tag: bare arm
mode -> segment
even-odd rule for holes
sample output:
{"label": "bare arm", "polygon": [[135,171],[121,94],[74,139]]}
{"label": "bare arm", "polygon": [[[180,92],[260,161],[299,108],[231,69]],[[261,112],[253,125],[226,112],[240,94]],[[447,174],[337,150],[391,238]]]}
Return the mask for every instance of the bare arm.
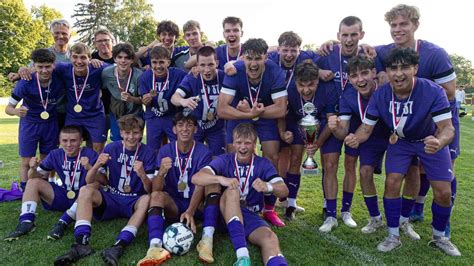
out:
{"label": "bare arm", "polygon": [[347,136],[349,128],[350,120],[342,120],[341,118],[334,115],[335,116],[330,116],[328,119],[328,126],[334,136],[339,139],[342,140]]}
{"label": "bare arm", "polygon": [[285,117],[286,112],[287,108],[287,96],[283,96],[278,98],[274,100],[274,104],[265,107],[263,112],[261,113],[260,117],[268,119],[272,119]]}
{"label": "bare arm", "polygon": [[212,171],[207,168],[203,168],[197,173],[192,177],[192,183],[198,186],[202,186],[202,187],[213,184],[219,184],[223,186],[235,189],[239,188],[239,181],[235,178],[228,178],[223,176],[215,175]]}
{"label": "bare arm", "polygon": [[456,85],[456,79],[454,79],[445,83],[439,85],[445,90],[445,91],[449,101],[453,101],[455,99]]}
{"label": "bare arm", "polygon": [[454,137],[454,132],[455,130],[452,124],[452,119],[446,119],[436,123],[438,130],[434,137],[431,135],[425,138],[424,141],[425,146],[424,149],[426,153],[433,154],[440,150],[450,143]]}
{"label": "bare arm", "polygon": [[251,112],[244,112],[237,109],[231,106],[231,103],[234,98],[234,96],[226,94],[225,94],[221,92],[219,95],[218,100],[217,112],[219,117],[222,119],[232,120],[243,119],[251,119],[254,117]]}
{"label": "bare arm", "polygon": [[376,125],[369,125],[364,123],[356,130],[355,134],[348,134],[344,140],[347,145],[352,148],[356,148],[360,145],[359,144],[364,142],[369,138],[372,133],[375,126]]}

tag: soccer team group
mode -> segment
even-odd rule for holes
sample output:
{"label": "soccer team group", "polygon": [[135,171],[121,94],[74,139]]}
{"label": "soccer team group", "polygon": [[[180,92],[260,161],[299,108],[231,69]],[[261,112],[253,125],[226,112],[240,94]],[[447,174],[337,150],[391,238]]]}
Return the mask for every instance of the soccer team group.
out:
{"label": "soccer team group", "polygon": [[[414,39],[420,15],[416,6],[398,5],[385,14],[393,40],[392,44],[373,47],[359,44],[364,35],[361,19],[351,15],[340,22],[337,41],[329,41],[322,46],[320,53],[300,50],[302,39],[292,31],[281,33],[277,47],[269,47],[263,39],[250,39],[241,45],[242,21],[234,16],[223,19],[225,44],[218,47],[202,43],[199,23],[189,20],[183,27],[184,37],[189,46],[177,47],[173,45],[179,34],[179,27],[171,21],[162,21],[157,28],[158,40],[136,51],[129,43],[113,44],[113,34],[102,28],[94,36],[95,52],[91,54],[89,47],[80,42],[69,47],[70,27],[65,20],[53,21],[51,28],[55,41],[54,47],[32,51],[32,65],[9,75],[10,80],[18,80],[5,113],[20,116],[19,132],[20,174],[24,191],[18,227],[4,239],[10,242],[33,231],[37,205],[40,201],[45,209],[64,212],[47,237],[60,240],[69,224],[74,223],[75,242],[67,253],[56,258],[55,265],[68,265],[90,254],[91,220],[129,218],[128,223],[120,232],[114,245],[101,252],[101,256],[108,265],[117,265],[125,249],[133,240],[141,224],[147,220],[150,249],[138,265],[158,265],[171,257],[171,253],[162,247],[165,224],[171,221],[182,221],[196,233],[195,219],[202,220],[202,237],[197,246],[200,261],[213,263],[213,235],[219,224],[225,225],[237,257],[236,265],[250,265],[247,241],[260,247],[263,261],[266,265],[288,265],[280,249],[278,239],[265,220],[274,226],[286,226],[273,209],[277,202],[286,208],[285,221],[290,222],[304,209],[296,204],[301,177],[300,168],[304,152],[313,153],[320,149],[323,181],[325,219],[319,230],[327,234],[337,226],[337,172],[341,150],[344,145],[344,176],[341,215],[344,224],[354,229],[357,225],[349,213],[356,183],[356,164],[359,159],[361,188],[370,217],[369,223],[360,230],[367,235],[383,227],[373,175],[380,172],[384,154],[386,174],[383,202],[388,235],[377,247],[382,253],[401,247],[400,229],[415,241],[420,239],[409,221],[423,219],[424,199],[430,187],[433,191],[432,244],[451,256],[461,256],[456,246],[451,243],[449,222],[456,189],[453,165],[459,153],[459,122],[454,97],[456,76],[447,54],[443,49],[427,41]],[[309,113],[320,121],[321,127],[316,141],[309,143],[297,124],[307,113],[302,108],[307,102],[316,107]],[[257,156],[257,138],[260,143],[263,157]],[[105,145],[109,129],[112,143]],[[92,148],[81,147],[85,139]],[[146,144],[141,143],[146,126]],[[39,146],[40,158],[35,157]]]}

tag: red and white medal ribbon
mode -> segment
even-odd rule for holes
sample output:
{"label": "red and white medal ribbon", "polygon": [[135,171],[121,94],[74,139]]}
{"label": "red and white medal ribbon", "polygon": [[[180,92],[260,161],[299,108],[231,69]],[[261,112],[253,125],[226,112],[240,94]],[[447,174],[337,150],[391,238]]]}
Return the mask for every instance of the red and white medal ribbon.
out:
{"label": "red and white medal ribbon", "polygon": [[78,154],[76,157],[76,158],[73,163],[74,163],[74,169],[72,172],[67,166],[67,157],[65,149],[64,152],[64,161],[63,168],[69,170],[69,176],[65,178],[67,182],[68,179],[69,181],[69,185],[68,185],[66,181],[66,187],[67,190],[74,190],[75,180],[75,175],[79,166],[80,163],[79,162],[81,154],[81,150],[83,149],[80,149]]}
{"label": "red and white medal ribbon", "polygon": [[[204,91],[204,101],[208,111],[211,105],[210,98],[209,94],[210,94],[210,88],[208,93],[207,87],[205,83],[201,74],[200,73],[200,77],[203,91]],[[217,84],[219,84],[219,77],[218,72],[216,69],[216,74]]]}
{"label": "red and white medal ribbon", "polygon": [[161,86],[159,90],[158,91],[156,87],[156,83],[155,79],[156,80],[155,74],[153,71],[152,84],[152,89],[153,91],[160,92],[164,91],[169,82],[169,72],[167,72],[166,79],[165,83]]}
{"label": "red and white medal ribbon", "polygon": [[[402,114],[401,114],[399,119],[397,119],[395,104],[395,96],[392,87],[392,98],[391,102],[392,116],[392,122],[395,134],[397,131],[398,125],[399,127],[400,122],[404,116],[404,106],[402,107],[401,105],[402,110]],[[409,96],[406,102],[408,103],[409,102],[413,92],[415,86],[415,82],[416,82],[415,78],[413,76],[413,82],[411,91]]]}
{"label": "red and white medal ribbon", "polygon": [[39,75],[40,74],[36,73],[36,77],[38,92],[41,100],[41,104],[46,112],[47,108],[49,100],[50,87],[51,81],[48,82],[48,86],[46,100],[44,100],[43,94],[41,88],[40,82],[39,79]]}
{"label": "red and white medal ribbon", "polygon": [[[185,167],[182,167],[181,160],[179,155],[180,155],[178,148],[178,144],[176,141],[175,145],[175,149],[178,163],[180,175],[179,178],[179,182],[184,182],[183,179],[185,173],[190,161],[191,158],[192,160],[192,156],[195,146],[195,141],[193,141],[193,144],[189,153],[185,159],[184,166]],[[186,181],[185,183],[187,183]]]}
{"label": "red and white medal ribbon", "polygon": [[129,86],[131,80],[133,69],[130,69],[126,85],[125,89],[122,88],[119,78],[119,76],[117,68],[115,68],[115,72],[117,84],[120,91],[121,92],[128,92]]}
{"label": "red and white medal ribbon", "polygon": [[254,161],[254,157],[253,153],[248,168],[248,169],[245,176],[245,180],[243,186],[241,184],[241,177],[239,169],[239,167],[237,159],[237,154],[235,154],[234,161],[234,163],[236,175],[238,177],[239,181],[240,189],[241,192],[240,197],[245,199],[246,195],[244,195],[245,189],[247,186],[248,180],[250,176],[253,166]]}
{"label": "red and white medal ribbon", "polygon": [[74,66],[72,69],[73,84],[75,93],[75,96],[77,104],[79,104],[79,102],[82,96],[84,91],[87,84],[88,79],[89,75],[89,68],[87,65],[87,74],[82,87],[81,88],[81,89],[78,95],[78,91],[76,82],[76,78],[74,72]]}
{"label": "red and white medal ribbon", "polygon": [[250,83],[248,79],[248,77],[246,77],[247,79],[248,90],[250,101],[251,99],[252,107],[256,105],[254,104],[257,103],[259,94],[263,79],[263,73],[262,73],[259,84],[257,88],[257,90],[255,98],[253,96],[251,87]]}
{"label": "red and white medal ribbon", "polygon": [[[339,54],[340,72],[340,83],[342,91],[344,91],[346,84],[347,86],[348,80],[349,79],[344,79],[343,65],[344,65],[343,59],[342,56],[342,46],[343,45],[339,44]],[[359,52],[359,48],[358,46],[357,51],[355,56],[357,56]]]}
{"label": "red and white medal ribbon", "polygon": [[[230,62],[231,61],[230,58],[228,45],[226,45],[226,56],[227,62]],[[239,50],[238,54],[236,58],[238,59],[240,57],[241,51],[241,46],[239,46]]]}
{"label": "red and white medal ribbon", "polygon": [[122,153],[124,157],[123,163],[125,170],[125,175],[126,179],[125,181],[125,185],[130,185],[131,180],[130,176],[133,169],[134,162],[137,160],[137,156],[140,148],[141,147],[141,143],[138,144],[134,154],[133,158],[130,163],[131,167],[130,171],[128,171],[127,160],[128,162],[128,157],[125,152],[125,144],[122,142],[123,149]]}

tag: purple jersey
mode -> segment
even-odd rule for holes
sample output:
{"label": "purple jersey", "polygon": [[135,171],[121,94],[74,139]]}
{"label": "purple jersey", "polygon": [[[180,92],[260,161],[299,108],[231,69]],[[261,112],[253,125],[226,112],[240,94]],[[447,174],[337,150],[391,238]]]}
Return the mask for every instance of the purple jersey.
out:
{"label": "purple jersey", "polygon": [[240,50],[238,56],[235,57],[228,55],[228,49],[226,44],[219,46],[215,49],[217,58],[219,63],[218,65],[218,69],[223,70],[226,63],[233,60],[237,60],[241,53],[241,51]]}
{"label": "purple jersey", "polygon": [[145,120],[157,117],[172,117],[177,112],[178,108],[171,103],[171,98],[180,83],[187,73],[177,68],[172,67],[168,69],[168,76],[160,78],[156,77],[154,85],[153,80],[154,73],[152,69],[145,71],[140,78],[139,93],[142,96],[154,89],[157,91],[157,96],[153,97],[151,103],[146,106],[146,110],[144,114],[144,118]]}
{"label": "purple jersey", "polygon": [[[43,99],[43,103],[41,99],[40,92],[38,86],[38,82],[35,72],[31,76],[32,79],[28,81],[22,80],[18,81],[12,93],[9,103],[15,105],[15,106],[23,99],[22,105],[29,109],[25,117],[21,118],[24,121],[37,123],[55,121],[56,119],[56,106],[58,99],[64,95],[62,80],[58,76],[56,71],[53,71],[50,83],[47,87],[40,86]],[[43,104],[47,102],[46,110],[49,114],[49,118],[45,120],[40,117],[40,115],[45,109]]]}
{"label": "purple jersey", "polygon": [[[67,115],[75,119],[92,119],[98,115],[104,115],[104,109],[103,104],[100,98],[102,86],[101,74],[103,69],[109,65],[105,63],[99,68],[95,68],[90,64],[88,65],[89,73],[86,81],[86,76],[75,76],[75,83],[77,87],[74,87],[73,66],[71,63],[60,63],[56,65],[56,69],[64,83],[66,88],[67,102]],[[79,113],[74,111],[74,106],[77,104],[81,105],[82,109]],[[79,103],[75,98],[80,96]],[[88,82],[85,85],[84,82]]]}
{"label": "purple jersey", "polygon": [[[189,49],[189,47],[187,46],[175,46],[172,53],[171,58],[170,57],[171,61],[170,67],[175,67],[175,61],[179,54],[184,51]],[[151,60],[150,53],[152,49],[151,48],[146,51],[146,53],[140,59],[141,62],[143,67],[149,65],[151,65]]]}
{"label": "purple jersey", "polygon": [[397,135],[409,141],[421,141],[426,137],[430,135],[434,135],[436,130],[436,122],[451,118],[449,103],[443,89],[440,86],[429,80],[421,78],[416,78],[414,87],[410,96],[405,99],[397,99],[392,92],[390,83],[384,85],[375,91],[369,102],[364,123],[371,125],[375,125],[379,118],[394,132],[393,112],[393,108],[396,116],[395,122],[399,121],[396,128]]}
{"label": "purple jersey", "polygon": [[[340,99],[339,110],[339,117],[343,120],[350,120],[350,128],[349,132],[354,133],[355,131],[361,124],[366,111],[369,100],[369,98],[366,98],[361,95],[359,97],[358,91],[349,84],[345,91],[343,93]],[[377,137],[375,138],[387,139],[389,138],[390,132],[389,128],[383,123],[377,123],[371,136],[371,138]]]}
{"label": "purple jersey", "polygon": [[[182,153],[178,151],[179,155],[176,152],[177,146],[176,148],[177,142],[174,141],[160,148],[157,160],[158,169],[161,164],[162,159],[168,157],[172,159],[172,167],[165,176],[165,184],[164,189],[173,199],[186,199],[190,200],[196,186],[191,181],[192,176],[205,166],[211,162],[212,155],[208,148],[203,144],[199,142],[195,142],[194,149],[187,153]],[[181,190],[179,184],[184,182],[185,187]]]}
{"label": "purple jersey", "polygon": [[[135,196],[145,194],[147,193],[144,188],[141,178],[136,173],[133,169],[133,162],[136,160],[143,162],[143,168],[149,179],[152,179],[154,176],[156,156],[153,150],[146,145],[141,143],[137,153],[137,150],[130,151],[124,148],[122,141],[115,141],[105,146],[103,153],[108,153],[111,159],[100,169],[100,172],[106,175],[108,174],[108,186],[111,193],[126,196]],[[125,191],[127,185],[131,187],[131,191]]]}
{"label": "purple jersey", "polygon": [[[210,81],[205,81],[199,74],[196,79],[193,74],[188,74],[181,83],[176,91],[184,98],[188,98],[194,96],[199,96],[200,100],[196,109],[192,113],[198,120],[198,124],[202,130],[215,129],[224,127],[224,121],[221,119],[217,119],[217,103],[219,94],[222,84],[225,75],[223,71],[219,70],[215,79]],[[213,118],[210,121],[209,118]]]}
{"label": "purple jersey", "polygon": [[288,68],[281,64],[280,60],[280,56],[278,52],[276,51],[270,52],[268,55],[268,59],[279,65],[281,69],[285,72],[285,82],[287,85],[289,81],[294,78],[293,73],[297,65],[304,61],[309,59],[315,62],[320,56],[314,52],[310,50],[306,51],[300,51],[300,53],[294,64],[291,68]]}
{"label": "purple jersey", "polygon": [[255,190],[252,185],[254,181],[258,178],[266,182],[275,183],[284,181],[278,174],[275,168],[270,161],[266,158],[255,155],[253,157],[253,165],[249,164],[244,164],[238,163],[236,159],[236,154],[232,153],[230,154],[224,154],[216,157],[206,168],[212,171],[216,175],[224,176],[228,178],[238,178],[240,175],[240,198],[246,202],[246,208],[254,212],[259,212],[263,209],[264,199],[264,194]]}
{"label": "purple jersey", "polygon": [[278,98],[287,96],[287,92],[285,84],[285,77],[284,73],[278,65],[268,59],[265,63],[265,69],[263,75],[259,84],[250,84],[247,75],[244,63],[243,61],[237,61],[234,66],[238,72],[232,76],[225,75],[221,92],[228,95],[234,96],[231,106],[236,107],[239,101],[245,99],[248,101],[251,107],[252,107],[255,97],[257,102],[262,103],[266,106],[272,105],[274,100]]}
{"label": "purple jersey", "polygon": [[[334,77],[332,81],[337,91],[338,98],[340,97],[345,88],[349,85],[348,75],[347,70],[347,66],[348,60],[353,56],[345,56],[341,54],[340,45],[335,45],[333,51],[332,50],[328,56],[321,56],[316,60],[316,64],[322,69],[329,70],[334,73]],[[359,53],[364,51],[360,48],[359,48]]]}
{"label": "purple jersey", "polygon": [[86,183],[85,179],[87,174],[87,170],[81,165],[80,160],[81,157],[88,157],[90,165],[94,165],[98,157],[97,153],[93,150],[86,147],[82,147],[79,154],[75,157],[66,156],[65,151],[61,148],[51,151],[38,167],[38,171],[42,174],[49,172],[54,170],[58,175],[62,182],[62,187],[67,190],[79,191],[80,187],[84,186]]}

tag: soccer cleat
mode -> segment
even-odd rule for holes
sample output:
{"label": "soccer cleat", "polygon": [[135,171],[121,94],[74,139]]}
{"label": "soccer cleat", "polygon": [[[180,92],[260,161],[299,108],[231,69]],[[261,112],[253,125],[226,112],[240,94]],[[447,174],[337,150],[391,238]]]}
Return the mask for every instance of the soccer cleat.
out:
{"label": "soccer cleat", "polygon": [[449,221],[446,226],[445,233],[445,237],[449,239],[451,238],[451,234],[450,223]]}
{"label": "soccer cleat", "polygon": [[406,221],[400,224],[400,228],[410,239],[415,240],[420,240],[421,238],[419,234],[414,230],[413,225],[408,221]]}
{"label": "soccer cleat", "polygon": [[319,227],[319,231],[323,233],[327,233],[331,231],[333,227],[334,228],[338,226],[338,224],[337,219],[331,216],[328,216],[321,227]]}
{"label": "soccer cleat", "polygon": [[202,262],[207,263],[213,263],[214,261],[212,249],[213,249],[213,239],[209,237],[203,237],[199,242],[196,247],[197,250],[199,254],[199,258]]}
{"label": "soccer cleat", "polygon": [[233,266],[249,266],[251,265],[251,261],[250,258],[245,256],[246,257],[239,257],[235,263],[234,262]]}
{"label": "soccer cleat", "polygon": [[273,210],[267,210],[269,211],[264,211],[263,214],[264,219],[271,223],[273,225],[277,227],[284,227],[285,225],[285,223],[279,218],[277,213]]}
{"label": "soccer cleat", "polygon": [[21,222],[23,223],[19,223],[16,228],[15,231],[11,232],[8,236],[3,239],[6,241],[11,241],[18,240],[20,236],[22,236],[34,231],[35,229],[35,224],[32,222]]}
{"label": "soccer cleat", "polygon": [[388,252],[400,247],[402,244],[399,237],[400,236],[390,235],[383,240],[385,241],[383,241],[377,245],[377,249],[382,252]]}
{"label": "soccer cleat", "polygon": [[49,232],[47,236],[47,239],[55,240],[59,240],[63,236],[65,231],[67,228],[67,224],[61,221],[58,221]]}
{"label": "soccer cleat", "polygon": [[413,210],[410,214],[409,219],[410,222],[423,222],[424,220],[424,213],[422,212],[418,212]]}
{"label": "soccer cleat", "polygon": [[467,112],[464,111],[459,113],[459,117],[461,117],[461,118],[467,115]]}
{"label": "soccer cleat", "polygon": [[123,247],[120,245],[114,245],[114,246],[107,248],[100,253],[101,256],[106,265],[111,266],[115,266],[119,265],[119,259],[123,254]]}
{"label": "soccer cleat", "polygon": [[171,258],[171,256],[170,252],[165,249],[161,247],[150,247],[147,252],[146,256],[137,263],[137,266],[148,266],[159,265]]}
{"label": "soccer cleat", "polygon": [[57,266],[67,265],[71,265],[75,262],[84,257],[91,255],[93,252],[92,248],[88,245],[84,245],[76,243],[72,245],[70,250],[66,253],[61,256],[57,257],[54,262],[54,265]]}
{"label": "soccer cleat", "polygon": [[357,224],[353,219],[350,212],[342,212],[341,215],[342,221],[343,219],[344,224],[350,228],[356,228],[357,226]]}
{"label": "soccer cleat", "polygon": [[287,208],[285,212],[285,220],[290,221],[291,221],[295,219],[295,215],[296,209],[295,207],[291,207],[291,206]]}
{"label": "soccer cleat", "polygon": [[362,233],[367,234],[373,233],[376,232],[377,229],[382,227],[384,226],[383,223],[382,219],[379,215],[379,217],[371,217],[368,224],[361,229]]}
{"label": "soccer cleat", "polygon": [[[284,200],[286,201],[277,201],[276,206],[283,208],[288,208],[288,200]],[[301,212],[305,212],[305,208],[302,207],[297,205],[295,210],[297,213]]]}
{"label": "soccer cleat", "polygon": [[432,240],[428,242],[429,247],[430,246],[436,246],[448,255],[453,256],[461,256],[461,254],[459,250],[447,237],[441,236],[433,236]]}

